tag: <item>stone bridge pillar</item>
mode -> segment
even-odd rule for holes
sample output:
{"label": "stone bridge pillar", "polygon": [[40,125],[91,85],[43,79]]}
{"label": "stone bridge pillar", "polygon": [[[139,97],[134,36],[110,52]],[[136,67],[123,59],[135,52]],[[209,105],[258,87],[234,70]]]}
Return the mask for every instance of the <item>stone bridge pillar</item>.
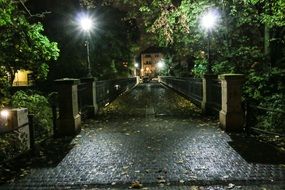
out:
{"label": "stone bridge pillar", "polygon": [[70,135],[74,135],[80,131],[81,117],[79,114],[78,103],[78,89],[79,79],[74,79],[67,78],[63,79],[55,80],[55,82],[57,86],[58,95],[59,117],[57,123],[58,121],[58,134],[63,136]]}
{"label": "stone bridge pillar", "polygon": [[98,106],[96,100],[96,78],[92,77],[90,78],[82,78],[81,81],[83,83],[87,83],[87,90],[86,97],[84,97],[88,103],[87,110],[88,108],[87,113],[88,117],[94,117],[96,114],[98,110]]}
{"label": "stone bridge pillar", "polygon": [[222,74],[224,75],[219,75],[219,79],[221,80],[221,86],[222,104],[222,108],[219,114],[220,124],[223,129],[227,131],[239,131],[243,130],[245,120],[244,115],[244,111],[242,110],[241,101],[241,87],[244,81],[244,75],[240,74]]}
{"label": "stone bridge pillar", "polygon": [[201,104],[203,113],[207,114],[211,113],[211,107],[212,105],[210,104],[212,97],[211,97],[214,92],[211,91],[212,80],[217,79],[217,75],[209,74],[205,74],[202,79],[203,81],[203,93],[202,106]]}

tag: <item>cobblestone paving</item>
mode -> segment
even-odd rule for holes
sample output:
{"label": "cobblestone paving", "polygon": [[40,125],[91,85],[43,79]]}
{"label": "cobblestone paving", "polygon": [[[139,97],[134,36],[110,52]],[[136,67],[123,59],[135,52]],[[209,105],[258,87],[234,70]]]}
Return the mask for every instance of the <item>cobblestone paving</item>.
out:
{"label": "cobblestone paving", "polygon": [[[82,131],[71,143],[75,145],[62,160],[55,167],[47,168],[34,168],[29,176],[5,186],[0,189],[119,189],[125,189],[132,185],[139,188],[142,183],[144,189],[270,189],[284,189],[285,175],[284,158],[278,159],[281,155],[276,151],[272,150],[273,157],[269,159],[261,159],[268,156],[267,152],[262,149],[262,145],[255,142],[251,158],[244,156],[253,139],[239,135],[228,135],[218,128],[218,123],[199,116],[199,112],[192,104],[168,89],[158,84],[142,84],[129,93],[121,97],[100,112],[101,116],[95,120],[87,121]],[[241,152],[241,145],[247,146]]]}

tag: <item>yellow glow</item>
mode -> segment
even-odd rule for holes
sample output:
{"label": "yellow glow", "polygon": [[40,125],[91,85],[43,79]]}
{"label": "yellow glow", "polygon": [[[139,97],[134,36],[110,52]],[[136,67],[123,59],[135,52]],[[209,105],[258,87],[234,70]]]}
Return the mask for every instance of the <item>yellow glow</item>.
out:
{"label": "yellow glow", "polygon": [[28,81],[28,74],[31,74],[32,72],[33,71],[25,70],[18,70],[16,74],[15,73],[15,78],[13,82],[13,86],[28,86],[30,81]]}
{"label": "yellow glow", "polygon": [[3,118],[7,119],[9,115],[9,111],[7,110],[2,110],[0,114],[2,118]]}

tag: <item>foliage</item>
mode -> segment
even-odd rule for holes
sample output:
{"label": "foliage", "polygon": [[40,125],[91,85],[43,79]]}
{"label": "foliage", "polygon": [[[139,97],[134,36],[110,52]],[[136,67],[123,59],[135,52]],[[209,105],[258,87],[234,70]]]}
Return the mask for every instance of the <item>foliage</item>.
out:
{"label": "foliage", "polygon": [[[135,19],[130,19],[126,17],[126,12],[110,6],[103,6],[99,5],[94,8],[90,6],[86,9],[83,9],[78,3],[78,1],[63,0],[50,3],[50,0],[44,0],[40,1],[32,0],[28,8],[33,12],[41,12],[48,9],[52,13],[43,19],[43,24],[47,30],[45,31],[46,35],[58,42],[61,50],[61,55],[56,65],[51,65],[51,72],[49,74],[49,80],[53,80],[57,78],[69,77],[76,78],[85,77],[87,73],[86,58],[86,49],[85,42],[88,38],[90,45],[90,60],[92,72],[92,75],[100,79],[117,78],[129,75],[130,69],[138,46],[136,42],[139,37],[139,33],[137,28]],[[88,36],[78,28],[78,16],[83,12],[91,16],[95,24],[94,28]],[[83,10],[80,12],[77,10]]]}
{"label": "foliage", "polygon": [[19,107],[28,108],[28,110],[29,114],[33,114],[34,116],[34,124],[35,134],[36,140],[39,140],[51,134],[52,130],[52,113],[50,105],[46,97],[43,96],[32,91],[25,93],[27,92],[21,91],[17,91],[12,97],[11,103],[12,102],[12,107]]}
{"label": "foliage", "polygon": [[278,26],[285,26],[285,21],[284,23],[285,17],[285,1],[283,0],[276,0],[272,1],[262,0],[245,0],[246,3],[257,6],[261,9],[261,21],[271,27]]}
{"label": "foliage", "polygon": [[[141,21],[137,23],[146,33],[150,34],[146,40],[152,40],[156,45],[169,47],[175,56],[185,56],[190,54],[195,55],[197,51],[205,50],[207,40],[200,25],[200,21],[201,17],[206,10],[215,8],[220,13],[220,17],[218,25],[212,32],[212,47],[215,51],[213,53],[217,61],[213,64],[218,64],[226,61],[233,65],[234,72],[240,72],[247,71],[250,66],[256,62],[263,62],[263,57],[262,53],[263,49],[263,23],[272,26],[270,27],[284,26],[284,17],[285,3],[281,0],[274,1],[274,2],[262,0],[228,1],[213,1],[205,0],[201,1],[187,0],[176,1],[170,0],[156,1],[133,1],[117,0],[113,1],[107,0],[98,1],[86,0],[82,0],[85,5],[89,6],[101,4],[102,5],[119,7],[128,11],[128,18],[136,18]],[[217,73],[221,72],[217,69],[224,67],[218,66],[215,71]]]}
{"label": "foliage", "polygon": [[4,67],[9,74],[10,79],[10,83],[12,83],[16,72],[21,69],[32,70],[37,80],[38,79],[45,79],[47,75],[48,71],[48,62],[51,60],[56,60],[59,55],[59,50],[57,47],[57,43],[53,42],[50,42],[48,38],[42,34],[43,30],[43,27],[40,23],[30,24],[25,15],[23,11],[20,10],[17,3],[11,0],[1,0],[0,3],[0,19],[0,44],[0,66]]}
{"label": "foliage", "polygon": [[272,68],[272,72],[268,73],[262,72],[257,72],[251,71],[249,75],[248,74],[247,79],[244,91],[250,99],[254,100],[258,102],[263,102],[264,98],[268,97],[268,100],[273,100],[272,92],[275,92],[276,94],[280,94],[280,96],[284,95],[285,89],[283,82],[285,75],[283,71],[277,68]]}
{"label": "foliage", "polygon": [[28,150],[27,144],[28,138],[27,134],[20,131],[16,129],[11,132],[3,134],[1,134],[0,139],[0,162],[5,161],[11,159]]}
{"label": "foliage", "polygon": [[195,62],[194,69],[193,67],[192,71],[195,77],[196,76],[201,77],[206,73],[207,69],[207,60],[203,59],[205,58],[199,58],[201,59],[196,59]]}
{"label": "foliage", "polygon": [[[95,69],[94,70],[95,75],[102,79],[106,79],[122,77],[128,77],[130,69],[133,58],[135,56],[136,48],[135,44],[138,37],[137,34],[137,30],[135,20],[131,19],[125,19],[125,13],[116,9],[109,7],[98,7],[94,10],[98,13],[104,14],[104,18],[99,27],[100,27],[102,31],[97,31],[92,40],[93,48],[92,46],[93,51],[99,52],[101,53],[93,54],[91,56],[92,63],[96,63],[91,67]],[[98,20],[101,19],[99,16]]]}
{"label": "foliage", "polygon": [[3,71],[1,67],[0,66],[1,71],[0,69],[0,108],[9,103],[9,99],[8,98],[10,94],[9,93],[9,89],[10,85],[8,81],[8,79],[4,71],[4,68]]}
{"label": "foliage", "polygon": [[282,133],[285,133],[284,129],[285,113],[284,114],[285,106],[285,87],[283,81],[285,74],[283,71],[278,68],[272,68],[272,71],[270,73],[260,72],[256,72],[252,71],[248,76],[246,83],[244,86],[244,93],[245,97],[251,104],[259,106],[263,108],[267,109],[267,111],[262,110],[262,112],[258,118],[258,122],[257,126],[264,129]]}
{"label": "foliage", "polygon": [[258,119],[259,123],[258,122],[257,127],[268,130],[269,131],[277,132],[281,134],[285,134],[285,128],[284,130],[285,122],[285,112],[284,114],[285,106],[285,100],[284,102],[285,97],[284,94],[277,94],[275,93],[274,95],[270,97],[266,97],[266,100],[260,104],[261,107],[269,109],[262,114],[261,113]]}

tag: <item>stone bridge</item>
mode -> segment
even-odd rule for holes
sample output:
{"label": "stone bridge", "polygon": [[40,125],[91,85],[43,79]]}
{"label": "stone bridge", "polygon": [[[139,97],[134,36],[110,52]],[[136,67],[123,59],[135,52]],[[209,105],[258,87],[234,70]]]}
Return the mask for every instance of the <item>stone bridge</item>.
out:
{"label": "stone bridge", "polygon": [[0,189],[111,189],[126,189],[130,188],[153,189],[284,189],[285,176],[284,153],[280,152],[270,145],[257,141],[254,137],[250,137],[243,134],[227,133],[220,129],[218,119],[203,116],[201,109],[169,88],[157,82],[138,84],[134,89],[125,93],[105,107],[100,109],[95,119],[90,119],[83,122],[81,132],[74,138],[64,138],[52,139],[45,142],[41,146],[35,156],[31,161],[29,174],[7,184],[1,185]]}

